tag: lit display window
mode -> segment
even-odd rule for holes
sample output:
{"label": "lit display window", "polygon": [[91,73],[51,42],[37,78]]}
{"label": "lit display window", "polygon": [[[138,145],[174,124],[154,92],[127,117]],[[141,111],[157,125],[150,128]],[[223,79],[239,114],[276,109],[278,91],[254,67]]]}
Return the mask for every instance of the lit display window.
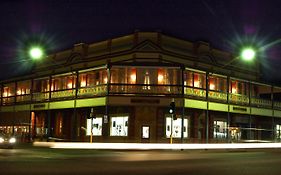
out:
{"label": "lit display window", "polygon": [[111,122],[110,132],[110,136],[128,136],[128,116],[120,116],[116,117],[111,117],[110,124]]}
{"label": "lit display window", "polygon": [[214,138],[222,139],[223,138],[227,138],[227,122],[223,121],[214,121],[214,131],[213,135],[214,133]]}
{"label": "lit display window", "polygon": [[142,138],[144,139],[148,139],[150,136],[150,130],[149,132],[150,128],[149,126],[142,126]]}
{"label": "lit display window", "polygon": [[277,124],[276,127],[276,139],[281,139],[281,125]]}
{"label": "lit display window", "polygon": [[[94,118],[92,121],[93,121],[92,124],[92,131],[94,136],[101,136],[102,134],[102,117],[96,117],[98,118]],[[88,136],[91,135],[91,123],[91,119],[87,119],[87,134]]]}
{"label": "lit display window", "polygon": [[[166,116],[166,137],[169,138],[171,134],[171,124],[172,124],[173,128],[173,134],[173,138],[181,138],[182,126],[182,121],[181,117],[177,118],[177,120],[174,120],[172,121],[171,118],[170,116]],[[187,138],[188,136],[188,119],[184,119],[184,123],[183,127],[184,126],[183,130],[184,138]],[[172,122],[174,123],[170,123]]]}

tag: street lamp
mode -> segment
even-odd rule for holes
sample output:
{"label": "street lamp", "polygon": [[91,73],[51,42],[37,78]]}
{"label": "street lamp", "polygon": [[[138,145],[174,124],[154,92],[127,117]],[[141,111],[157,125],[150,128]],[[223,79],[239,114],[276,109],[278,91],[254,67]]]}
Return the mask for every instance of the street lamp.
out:
{"label": "street lamp", "polygon": [[245,48],[244,48],[241,53],[240,56],[243,60],[248,61],[250,61],[254,59],[256,54],[255,50],[249,47]]}
{"label": "street lamp", "polygon": [[42,58],[44,54],[43,49],[41,47],[35,46],[33,47],[31,47],[29,51],[29,55],[32,59],[37,60]]}

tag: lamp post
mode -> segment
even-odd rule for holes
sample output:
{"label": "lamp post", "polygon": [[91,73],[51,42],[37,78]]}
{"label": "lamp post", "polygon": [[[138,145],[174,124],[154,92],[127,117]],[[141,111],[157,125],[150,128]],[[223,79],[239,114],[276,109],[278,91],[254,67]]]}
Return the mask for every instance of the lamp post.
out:
{"label": "lamp post", "polygon": [[[254,60],[256,56],[256,50],[254,48],[250,47],[245,47],[241,49],[240,54],[240,55],[229,61],[229,62],[222,66],[222,68],[226,67],[227,66],[233,62],[234,61],[238,59],[240,59],[244,61],[249,62]],[[228,129],[228,140],[230,141],[229,131],[230,125],[230,114],[229,97],[229,91],[227,91],[227,95],[228,111],[227,115],[228,127],[227,125]],[[227,81],[228,87],[229,85],[229,78],[228,76]],[[251,114],[250,116],[250,129],[251,127]],[[251,136],[251,129],[250,131],[250,138]]]}

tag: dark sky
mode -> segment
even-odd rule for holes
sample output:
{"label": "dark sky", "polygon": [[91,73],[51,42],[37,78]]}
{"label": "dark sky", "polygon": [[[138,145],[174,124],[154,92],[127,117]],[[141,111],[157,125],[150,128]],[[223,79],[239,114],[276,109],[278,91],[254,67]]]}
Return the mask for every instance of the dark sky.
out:
{"label": "dark sky", "polygon": [[28,72],[31,64],[30,61],[26,61],[26,55],[25,51],[31,43],[38,43],[44,45],[48,54],[61,50],[70,48],[76,43],[82,42],[91,43],[132,33],[136,30],[143,31],[160,31],[165,34],[192,41],[203,40],[211,43],[212,47],[236,53],[238,48],[241,47],[242,43],[251,44],[258,48],[258,58],[263,68],[264,81],[280,83],[281,81],[281,49],[281,42],[279,42],[281,35],[281,2],[266,0],[262,1],[254,0],[250,1],[244,0],[133,0],[54,0],[46,1],[32,0],[22,1],[18,0],[12,1],[4,1],[0,1],[0,79],[24,74]]}

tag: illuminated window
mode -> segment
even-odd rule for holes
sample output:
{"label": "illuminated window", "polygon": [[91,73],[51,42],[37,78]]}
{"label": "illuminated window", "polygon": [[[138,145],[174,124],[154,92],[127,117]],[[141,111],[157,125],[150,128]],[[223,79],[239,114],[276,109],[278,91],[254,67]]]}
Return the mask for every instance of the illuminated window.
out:
{"label": "illuminated window", "polygon": [[144,139],[148,139],[150,136],[150,127],[148,126],[142,126],[142,138]]}
{"label": "illuminated window", "polygon": [[276,127],[276,139],[281,139],[281,125],[277,124]]}
{"label": "illuminated window", "polygon": [[116,117],[111,117],[110,124],[111,124],[110,131],[110,136],[128,136],[128,116],[120,116]]}
{"label": "illuminated window", "polygon": [[131,70],[130,79],[129,83],[130,81],[130,84],[135,84],[136,82],[136,69],[134,68],[132,69]]}
{"label": "illuminated window", "polygon": [[164,70],[163,69],[159,69],[158,72],[158,79],[157,77],[158,81],[158,84],[164,84]]}
{"label": "illuminated window", "polygon": [[[145,72],[144,83],[145,85],[149,85],[150,84],[150,80],[149,73],[148,71]],[[148,90],[152,89],[149,87],[151,86],[143,86],[143,89]]]}
{"label": "illuminated window", "polygon": [[[92,121],[93,121],[92,124],[92,132],[94,136],[101,136],[102,134],[102,117],[96,117],[98,118],[94,118]],[[87,119],[87,133],[85,133],[89,136],[90,134],[91,136],[91,119]]]}
{"label": "illuminated window", "polygon": [[[178,117],[177,120],[171,120],[171,117],[168,115],[166,115],[166,137],[169,138],[171,134],[171,124],[173,125],[173,138],[181,138],[182,126],[182,121],[181,117]],[[184,138],[187,138],[188,136],[188,119],[184,119],[184,123],[183,127],[184,126],[183,130]],[[174,123],[171,123],[172,121]]]}
{"label": "illuminated window", "polygon": [[214,138],[220,139],[227,138],[227,122],[223,121],[219,121],[215,120],[214,123],[214,134],[213,132]]}

